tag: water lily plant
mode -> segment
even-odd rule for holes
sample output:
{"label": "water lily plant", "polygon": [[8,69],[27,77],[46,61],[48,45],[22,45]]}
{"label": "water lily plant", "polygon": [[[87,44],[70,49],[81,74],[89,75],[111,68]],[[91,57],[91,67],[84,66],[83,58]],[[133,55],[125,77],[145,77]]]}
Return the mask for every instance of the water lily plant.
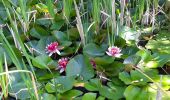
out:
{"label": "water lily plant", "polygon": [[68,63],[69,59],[67,58],[62,58],[58,60],[58,68],[56,69],[60,70],[60,73],[64,72]]}
{"label": "water lily plant", "polygon": [[115,46],[112,46],[108,48],[108,51],[106,51],[107,55],[114,57],[120,58],[121,54],[122,56],[121,49]]}
{"label": "water lily plant", "polygon": [[52,56],[52,54],[57,53],[58,55],[62,54],[60,52],[61,48],[59,47],[59,43],[57,42],[52,42],[52,43],[46,46],[46,53],[49,53],[49,56]]}

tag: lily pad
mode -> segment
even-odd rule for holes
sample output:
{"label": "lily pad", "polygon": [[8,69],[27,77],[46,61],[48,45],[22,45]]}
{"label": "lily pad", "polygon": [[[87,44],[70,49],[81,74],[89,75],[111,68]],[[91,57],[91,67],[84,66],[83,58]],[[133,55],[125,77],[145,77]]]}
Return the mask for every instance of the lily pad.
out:
{"label": "lily pad", "polygon": [[63,100],[73,99],[74,98],[79,96],[83,94],[83,92],[79,90],[70,90],[61,94],[59,94],[59,98]]}
{"label": "lily pad", "polygon": [[78,55],[76,56],[69,61],[67,65],[66,71],[66,75],[69,76],[79,76],[83,78],[83,80],[87,80],[93,77],[94,75],[94,71],[91,64],[90,63],[90,62],[87,57],[86,57],[82,55]]}
{"label": "lily pad", "polygon": [[170,43],[170,35],[168,31],[163,31],[165,30],[161,31],[156,35],[155,40],[150,40],[145,47],[148,49],[150,49],[155,52],[161,53],[165,53],[170,54],[170,45],[169,47]]}
{"label": "lily pad", "polygon": [[105,50],[100,47],[97,45],[93,43],[89,43],[91,44],[87,44],[83,49],[83,53],[93,57],[102,56],[105,54]]}
{"label": "lily pad", "polygon": [[32,62],[35,67],[42,69],[47,69],[51,66],[56,67],[52,65],[53,60],[48,56],[46,55],[39,55],[41,56],[37,56],[37,57],[32,59]]}
{"label": "lily pad", "polygon": [[109,56],[104,56],[102,57],[97,57],[94,59],[96,64],[101,65],[107,65],[112,63],[113,61],[114,63],[114,58]]}
{"label": "lily pad", "polygon": [[97,94],[95,93],[88,93],[84,94],[84,96],[82,98],[82,100],[96,100],[96,98]]}
{"label": "lily pad", "polygon": [[120,36],[127,41],[132,40],[138,40],[138,39],[140,35],[140,33],[134,30],[129,27],[125,26],[127,27],[123,27],[120,32]]}
{"label": "lily pad", "polygon": [[126,100],[132,100],[136,99],[137,96],[140,95],[141,88],[131,85],[127,87],[124,93],[124,94],[126,98]]}
{"label": "lily pad", "polygon": [[66,92],[67,91],[71,90],[74,84],[74,78],[72,77],[65,76],[61,76],[59,77],[55,79],[54,78],[55,83],[55,87],[57,91],[57,92],[62,93]]}
{"label": "lily pad", "polygon": [[56,97],[54,95],[46,93],[44,93],[41,98],[43,98],[40,100],[56,100]]}
{"label": "lily pad", "polygon": [[148,49],[150,49],[154,52],[165,53],[170,54],[170,40],[150,40],[145,47]]}

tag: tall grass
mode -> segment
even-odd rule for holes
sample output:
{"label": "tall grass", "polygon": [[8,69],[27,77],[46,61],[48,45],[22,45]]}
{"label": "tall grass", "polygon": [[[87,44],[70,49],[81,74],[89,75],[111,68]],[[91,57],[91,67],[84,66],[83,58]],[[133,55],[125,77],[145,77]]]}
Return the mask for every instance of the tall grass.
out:
{"label": "tall grass", "polygon": [[120,0],[120,7],[121,11],[120,18],[120,25],[123,26],[124,22],[124,15],[125,11],[124,13],[125,9],[125,5],[126,7],[125,2],[126,4],[125,0]]}
{"label": "tall grass", "polygon": [[[27,52],[23,42],[22,41],[20,37],[20,34],[18,32],[17,26],[14,20],[13,20],[9,10],[6,6],[6,3],[3,2],[4,5],[7,13],[7,15],[11,24],[12,25],[9,25],[13,31],[16,39],[18,40],[20,46],[24,56],[25,56],[32,70],[32,71],[34,74],[35,75],[34,71],[33,66],[29,57],[29,54]],[[6,40],[5,42],[8,43],[7,41],[3,35],[0,36],[2,36],[4,40]]]}
{"label": "tall grass", "polygon": [[47,7],[50,14],[53,19],[55,18],[55,16],[54,5],[52,1],[54,0],[46,0]]}
{"label": "tall grass", "polygon": [[[4,98],[7,98],[8,96],[8,89],[6,85],[8,84],[7,75],[2,75],[4,76],[0,76],[0,81],[1,79],[0,84],[1,89],[2,87],[2,93],[0,97],[0,99],[2,99],[4,95]],[[3,60],[7,58],[5,56],[4,54],[4,59],[2,57],[0,60],[0,73],[1,73],[5,72],[3,64]],[[6,63],[6,61],[4,62]],[[5,65],[6,65],[7,64],[5,64]]]}
{"label": "tall grass", "polygon": [[[10,57],[12,61],[18,70],[23,70],[22,65],[22,64],[26,63],[24,62],[23,61],[21,65],[21,63],[19,59],[18,60],[17,56],[12,48],[10,44],[4,35],[2,30],[2,26],[0,29],[0,40],[3,45],[2,45]],[[34,93],[33,95],[30,89],[34,86],[32,86],[32,82],[30,78],[27,76],[27,79],[25,75],[21,74],[21,76],[23,79],[25,83],[25,84],[28,88],[29,92],[33,99],[36,97]],[[1,67],[1,71],[3,71],[3,73],[6,73],[5,75],[9,74],[8,73],[7,68],[7,65],[6,68],[5,72],[4,72],[3,67],[2,65]],[[25,67],[24,66],[25,70],[29,70]],[[3,82],[2,80],[3,84],[5,81],[5,79]],[[2,77],[4,77],[3,75]],[[6,86],[5,88],[7,88]],[[6,80],[7,81],[7,78]]]}
{"label": "tall grass", "polygon": [[64,16],[67,22],[69,23],[70,16],[71,10],[72,12],[73,0],[63,0],[63,8]]}
{"label": "tall grass", "polygon": [[93,20],[95,24],[95,28],[98,34],[99,30],[99,27],[101,18],[100,14],[101,16],[100,11],[101,11],[100,6],[101,0],[93,0],[92,3],[92,10],[93,8],[92,13]]}
{"label": "tall grass", "polygon": [[80,38],[81,38],[81,42],[84,46],[86,42],[85,41],[85,35],[82,22],[79,10],[75,0],[74,0],[74,4],[76,12],[77,18],[76,16],[77,25],[76,25],[79,32]]}
{"label": "tall grass", "polygon": [[27,9],[26,2],[23,0],[19,0],[19,4],[21,11],[23,19],[23,25],[24,29],[23,27],[25,35],[28,35],[26,33],[29,29],[29,22],[28,24],[29,20],[27,16]]}
{"label": "tall grass", "polygon": [[[13,9],[11,8],[13,7],[9,7],[10,2],[9,4],[7,1],[2,0],[3,3],[6,10],[7,15],[10,22],[10,25],[7,26],[9,26],[11,31],[12,31],[14,36],[14,40],[17,40],[19,46],[20,46],[19,50],[20,49],[22,53],[25,57],[28,62],[29,65],[32,70],[32,73],[34,74],[34,78],[35,76],[36,78],[33,66],[31,62],[31,60],[28,53],[27,52],[23,42],[20,37],[20,35],[18,31],[18,27],[17,26],[15,17],[14,16],[14,21],[10,13],[9,8]],[[15,66],[16,66],[17,70],[28,70],[28,66],[24,66],[24,67],[22,66],[26,64],[25,63],[22,58],[22,63],[17,57],[17,56],[12,48],[10,44],[4,35],[2,29],[2,28],[1,26],[0,33],[0,39],[2,40],[0,40],[3,45],[3,46],[8,54],[9,54],[10,57]],[[33,87],[32,83],[32,79],[26,74],[26,76],[22,74],[21,75],[21,76],[24,81],[26,86],[27,86],[28,90],[29,94],[30,92],[31,99],[35,99],[37,98],[37,94],[36,96],[35,94],[31,92],[31,88]],[[26,16],[26,12],[25,10],[26,4],[25,7],[22,0],[20,0],[19,3],[23,11],[22,10],[22,14],[24,21],[25,25],[29,25],[27,21],[28,21]],[[26,30],[23,31],[25,32],[28,30],[24,31]],[[8,73],[7,71],[6,74]],[[33,77],[32,75],[31,77]],[[25,30],[25,27],[24,28]]]}

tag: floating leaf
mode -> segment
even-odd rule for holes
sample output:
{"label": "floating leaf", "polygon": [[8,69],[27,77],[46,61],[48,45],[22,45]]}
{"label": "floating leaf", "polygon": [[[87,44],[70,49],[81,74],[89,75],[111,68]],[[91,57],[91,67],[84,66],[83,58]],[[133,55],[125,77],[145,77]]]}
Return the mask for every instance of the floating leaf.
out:
{"label": "floating leaf", "polygon": [[114,93],[113,94],[114,100],[121,100],[119,99],[124,98],[124,95],[123,94],[126,88],[126,86],[120,86],[113,84],[110,82],[109,81],[108,86],[113,89]]}
{"label": "floating leaf", "polygon": [[109,56],[104,56],[102,57],[97,57],[94,59],[96,64],[101,65],[107,65],[112,63],[113,61],[114,63],[114,58]]}
{"label": "floating leaf", "polygon": [[48,35],[49,33],[43,28],[39,26],[37,26],[33,27],[30,31],[30,35],[34,37],[39,39],[43,37]]}
{"label": "floating leaf", "polygon": [[71,90],[74,84],[74,78],[72,77],[65,76],[61,76],[59,77],[55,79],[54,78],[55,84],[55,85],[57,92],[62,93],[67,92],[65,91]]}
{"label": "floating leaf", "polygon": [[104,66],[101,67],[104,68],[106,75],[110,77],[117,76],[121,70],[122,72],[125,66],[123,63],[116,61],[114,61],[114,62],[108,65]]}
{"label": "floating leaf", "polygon": [[71,40],[75,41],[76,40],[79,38],[79,33],[77,28],[72,28],[68,30],[67,29],[67,33],[70,39]]}
{"label": "floating leaf", "polygon": [[169,62],[170,62],[170,54],[166,54],[154,53],[153,56],[153,61],[156,61],[158,67],[163,67],[164,65],[165,64]]}
{"label": "floating leaf", "polygon": [[131,85],[127,87],[124,93],[126,100],[135,100],[138,95],[140,95],[141,88]]}
{"label": "floating leaf", "polygon": [[145,49],[141,49],[143,50],[140,50],[135,54],[141,57],[141,60],[145,62],[151,59],[152,58],[151,53],[151,52]]}
{"label": "floating leaf", "polygon": [[70,90],[68,91],[63,93],[59,95],[59,98],[63,100],[73,99],[74,98],[83,94],[84,93],[78,90]]}
{"label": "floating leaf", "polygon": [[54,31],[53,34],[57,39],[59,41],[64,41],[68,40],[67,34],[63,32],[59,31]]}
{"label": "floating leaf", "polygon": [[130,64],[134,66],[138,64],[141,59],[141,57],[136,55],[131,55],[133,56],[130,56],[124,60],[123,64]]}
{"label": "floating leaf", "polygon": [[125,84],[131,84],[132,80],[130,76],[127,72],[122,72],[120,73],[119,74],[119,79],[123,81]]}
{"label": "floating leaf", "polygon": [[68,64],[67,63],[66,74],[68,76],[77,76],[77,75],[83,78],[83,80],[87,80],[93,77],[94,75],[94,71],[91,64],[90,63],[90,62],[87,57],[86,57],[82,55],[78,55],[76,56],[70,60]]}
{"label": "floating leaf", "polygon": [[[29,88],[27,83],[26,85],[26,79],[28,82],[32,82],[30,81],[30,77],[24,77],[27,76],[25,73],[12,73],[10,76],[10,85],[12,85],[8,87],[8,91],[10,95],[10,96],[14,97],[18,99],[30,99],[31,95],[28,93],[32,92],[34,95],[34,92],[35,94],[34,89],[27,89]],[[28,85],[31,87],[32,85],[32,83]],[[19,91],[21,92],[18,92]]]}
{"label": "floating leaf", "polygon": [[150,40],[145,47],[148,49],[151,49],[153,52],[164,53],[170,54],[170,48],[169,43],[170,45],[170,40]]}
{"label": "floating leaf", "polygon": [[97,97],[96,93],[88,93],[84,94],[84,96],[82,98],[82,100],[96,100],[96,95]]}
{"label": "floating leaf", "polygon": [[99,100],[105,100],[105,97],[100,96],[96,99]]}
{"label": "floating leaf", "polygon": [[45,87],[45,89],[46,89],[48,93],[54,93],[55,91],[55,85],[50,82],[48,82]]}
{"label": "floating leaf", "polygon": [[46,93],[44,93],[41,98],[43,99],[41,100],[56,100],[56,97],[54,95]]}
{"label": "floating leaf", "polygon": [[41,56],[37,56],[37,57],[32,59],[32,62],[35,67],[42,69],[48,69],[48,65],[49,66],[52,64],[50,63],[54,61],[48,56],[46,55],[39,55]]}
{"label": "floating leaf", "polygon": [[104,50],[100,47],[95,44],[91,43],[89,44],[87,44],[83,49],[83,53],[93,57],[99,56],[103,56],[105,54],[105,50]]}
{"label": "floating leaf", "polygon": [[140,35],[140,33],[128,27],[123,27],[120,32],[120,36],[127,41],[132,40],[138,40],[138,39]]}

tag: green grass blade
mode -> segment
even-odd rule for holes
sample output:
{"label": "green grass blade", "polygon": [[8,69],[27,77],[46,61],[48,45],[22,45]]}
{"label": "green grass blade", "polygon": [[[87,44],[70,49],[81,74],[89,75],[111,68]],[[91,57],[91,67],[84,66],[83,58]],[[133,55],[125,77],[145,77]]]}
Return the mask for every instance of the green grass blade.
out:
{"label": "green grass blade", "polygon": [[52,0],[47,0],[46,2],[48,10],[50,14],[53,19],[55,18],[54,6]]}

